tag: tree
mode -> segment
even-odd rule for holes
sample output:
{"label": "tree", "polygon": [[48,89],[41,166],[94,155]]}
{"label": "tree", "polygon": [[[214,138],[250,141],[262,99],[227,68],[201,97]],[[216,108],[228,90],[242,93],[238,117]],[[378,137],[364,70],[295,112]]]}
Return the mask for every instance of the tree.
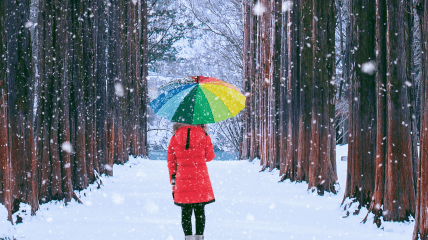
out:
{"label": "tree", "polygon": [[315,38],[313,30],[314,18],[313,0],[302,0],[300,4],[301,19],[300,44],[301,51],[300,64],[299,86],[301,93],[300,92],[299,121],[298,143],[297,148],[298,153],[297,172],[296,180],[300,182],[304,181],[309,182],[309,162],[310,151],[307,150],[312,149],[310,141],[311,139],[311,116],[313,91],[314,67],[314,59],[313,50]]}
{"label": "tree", "polygon": [[0,201],[6,208],[8,212],[8,220],[12,222],[12,202],[10,180],[10,160],[8,142],[8,130],[7,123],[8,123],[7,106],[7,54],[6,56],[7,51],[6,30],[5,26],[6,18],[6,0],[0,0],[0,37],[1,41],[0,46],[0,111],[0,182],[2,183],[0,186]]}
{"label": "tree", "polygon": [[[106,118],[107,126],[107,155],[105,163],[100,170],[108,175],[112,175],[112,169],[114,161],[115,145],[115,123],[117,103],[115,91],[115,87],[123,91],[123,86],[121,85],[115,85],[119,78],[121,63],[120,59],[121,59],[120,47],[121,43],[119,28],[120,24],[119,7],[119,0],[112,0],[108,9],[108,39],[107,72],[107,101],[106,106],[107,120]],[[119,88],[122,86],[122,89]]]}
{"label": "tree", "polygon": [[[250,109],[251,112],[255,111],[255,121],[253,127],[250,131],[254,133],[252,141],[250,148],[255,147],[255,152],[249,154],[252,155],[257,154],[261,159],[261,163],[263,166],[263,170],[267,168],[273,169],[279,167],[277,141],[277,112],[277,103],[275,87],[278,85],[279,79],[278,69],[279,63],[279,56],[280,40],[278,43],[279,35],[277,38],[277,33],[281,27],[277,25],[278,11],[280,8],[279,2],[275,1],[260,1],[256,7],[251,3],[244,3],[252,7],[250,11],[245,13],[252,15],[253,11],[257,16],[253,23],[258,31],[253,33],[255,36],[254,50],[248,49],[248,51],[254,51],[256,58],[252,58],[252,56],[248,56],[248,60],[254,61],[256,63],[247,63],[245,72],[255,66],[254,72],[256,76],[246,75],[250,78],[255,78],[255,82],[244,83],[244,87],[251,83],[251,100],[254,104],[254,109]],[[246,33],[245,38],[251,38],[254,36],[250,36]],[[258,128],[258,123],[262,123]],[[247,112],[245,116],[249,117]],[[251,39],[248,39],[251,43]],[[248,45],[243,46],[248,47]]]}
{"label": "tree", "polygon": [[[333,39],[335,26],[333,2],[326,3],[308,0],[294,6],[298,9],[290,12],[289,22],[292,27],[294,22],[293,16],[300,19],[301,26],[288,29],[287,37],[289,37],[288,46],[289,66],[287,85],[288,120],[287,120],[288,127],[284,169],[279,173],[284,175],[281,180],[289,179],[300,182],[305,181],[309,183],[309,188],[317,191],[321,195],[326,191],[336,193],[335,186],[337,179],[335,161],[335,145],[334,122],[330,122],[334,117],[334,86],[330,84],[334,76],[334,47],[329,39]],[[295,41],[297,35],[293,31],[299,33],[298,37],[299,41]],[[301,13],[296,15],[297,10]],[[316,31],[313,29],[321,29]]]}
{"label": "tree", "polygon": [[195,22],[200,24],[203,32],[198,34],[204,34],[216,42],[214,43],[208,43],[207,49],[220,55],[222,60],[226,62],[233,69],[242,69],[242,56],[243,38],[241,30],[243,26],[242,15],[241,16],[243,0],[231,0],[227,1],[221,0],[206,0],[200,1],[190,0],[186,0],[187,6],[195,18]]}
{"label": "tree", "polygon": [[336,50],[338,54],[336,55],[337,71],[337,87],[336,102],[337,142],[341,144],[347,144],[349,135],[349,120],[350,80],[351,64],[350,60],[351,48],[351,27],[350,20],[351,16],[350,11],[350,0],[338,0],[337,3],[338,27],[336,34],[336,44],[340,44]]}
{"label": "tree", "polygon": [[407,67],[407,54],[410,54],[407,43],[409,34],[408,23],[405,17],[406,9],[402,7],[396,8],[402,3],[394,1],[376,0],[376,22],[377,82],[377,132],[375,189],[369,210],[375,214],[374,222],[380,227],[380,216],[386,221],[403,221],[408,220],[409,216],[415,214],[415,188],[413,178],[410,126],[410,111],[408,107],[407,84],[408,80]]}
{"label": "tree", "polygon": [[256,148],[251,148],[255,145],[250,141],[256,138],[251,134],[255,134],[255,124],[254,119],[255,111],[254,107],[255,97],[252,93],[254,93],[253,87],[255,87],[253,77],[255,74],[255,46],[256,34],[254,33],[256,18],[252,13],[253,5],[253,1],[248,1],[244,0],[243,3],[244,14],[243,55],[243,87],[247,97],[246,105],[242,115],[244,119],[243,133],[243,137],[240,151],[242,159],[254,159],[256,156],[255,152]]}
{"label": "tree", "polygon": [[107,14],[104,10],[106,7],[104,1],[96,1],[97,6],[96,13],[96,21],[95,26],[98,26],[97,30],[96,45],[96,92],[95,106],[96,122],[95,121],[96,128],[96,144],[97,148],[95,149],[96,159],[94,162],[94,169],[99,173],[103,173],[104,166],[107,162],[107,137],[106,132],[107,110],[106,106],[107,98],[106,92],[107,90],[107,85],[105,80],[107,79],[107,56],[105,51],[107,47],[106,42],[107,42],[106,25]]}
{"label": "tree", "polygon": [[141,47],[140,52],[141,50],[141,62],[140,66],[141,70],[140,77],[141,75],[141,80],[139,83],[141,89],[139,99],[140,104],[139,105],[140,109],[139,110],[140,115],[139,120],[140,131],[139,147],[141,152],[139,153],[144,156],[148,156],[148,148],[147,135],[148,129],[147,125],[148,119],[148,110],[147,106],[149,101],[148,94],[148,79],[147,81],[148,73],[148,68],[149,60],[148,51],[149,47],[148,34],[148,10],[147,1],[142,1],[142,7],[141,35],[140,45]]}
{"label": "tree", "polygon": [[300,52],[301,48],[298,47],[300,42],[300,26],[299,22],[300,16],[300,2],[295,0],[288,11],[283,12],[283,47],[283,53],[281,70],[281,97],[283,98],[280,102],[281,113],[280,124],[282,145],[281,146],[280,175],[283,175],[282,180],[289,179],[292,181],[303,181],[302,174],[297,180],[298,155],[298,151],[296,151],[295,146],[298,146],[300,106],[300,89],[299,85],[300,75]]}
{"label": "tree", "polygon": [[30,11],[29,1],[6,1],[6,17],[5,22],[6,32],[7,50],[8,54],[6,55],[7,63],[7,112],[8,140],[10,164],[10,178],[12,209],[13,212],[17,211],[20,202],[28,203],[32,208],[33,215],[38,207],[36,177],[35,179],[36,164],[34,138],[33,107],[33,89],[34,83],[32,79],[32,62],[31,35],[28,26]]}
{"label": "tree", "polygon": [[312,9],[314,13],[313,20],[313,30],[312,42],[314,50],[313,57],[314,65],[313,80],[313,93],[311,115],[311,145],[309,159],[309,188],[316,189],[320,195],[324,195],[324,191],[336,193],[337,176],[336,169],[336,153],[335,120],[335,104],[334,100],[335,92],[335,86],[332,82],[335,77],[335,54],[334,43],[335,29],[335,5],[334,0],[319,0],[315,1]]}
{"label": "tree", "polygon": [[[114,2],[116,8],[110,8],[112,14],[106,14],[106,7],[103,1],[95,0],[81,1],[71,0],[53,3],[43,0],[34,5],[38,10],[38,24],[31,23],[29,1],[7,1],[0,1],[0,101],[0,202],[4,203],[8,211],[8,217],[12,222],[12,213],[18,211],[21,202],[31,205],[34,215],[40,203],[64,199],[66,204],[73,198],[80,202],[74,190],[82,190],[97,179],[98,174],[113,174],[113,161],[124,163],[129,155],[147,155],[146,118],[145,110],[147,85],[147,1],[127,3],[123,1]],[[37,41],[32,42],[30,28],[38,37]],[[126,87],[126,92],[114,84],[123,82]],[[106,23],[109,24],[110,34],[106,35]],[[122,54],[130,55],[127,61],[120,61],[126,57]],[[126,22],[125,28],[120,27],[120,22]],[[106,58],[106,47],[111,55]],[[110,146],[111,152],[107,152],[107,142]],[[126,93],[126,98],[119,99],[121,95]],[[36,50],[32,51],[32,46],[37,46]],[[111,40],[107,47],[106,40]],[[33,52],[38,54],[33,59]],[[124,52],[121,43],[125,44]],[[114,139],[120,140],[117,145]],[[144,47],[139,46],[144,41]],[[33,115],[34,109],[38,113]],[[34,29],[37,24],[38,30]]]}
{"label": "tree", "polygon": [[[1,192],[0,197],[0,201],[6,208],[8,212],[8,220],[12,222],[12,208],[11,204],[12,202],[10,182],[10,160],[8,148],[8,142],[7,135],[8,137],[7,128],[7,123],[6,92],[4,88],[0,88],[0,149],[0,179],[2,183],[0,190]],[[1,84],[4,84],[4,77],[5,77],[4,73],[7,72],[2,69],[2,73],[1,78],[2,76]],[[2,7],[4,2],[0,2]]]}
{"label": "tree", "polygon": [[147,13],[148,23],[148,31],[147,33],[149,50],[148,51],[149,63],[153,69],[162,62],[170,63],[179,60],[178,54],[179,50],[175,44],[182,39],[187,38],[192,39],[191,32],[196,28],[193,23],[189,18],[183,17],[183,7],[178,1],[164,0],[148,0],[146,4],[148,9]]}
{"label": "tree", "polygon": [[420,150],[418,170],[418,182],[417,186],[416,209],[415,226],[412,240],[425,239],[428,237],[427,213],[428,201],[426,193],[427,192],[428,180],[426,172],[428,168],[428,125],[428,78],[427,80],[428,72],[428,46],[427,42],[428,30],[427,18],[428,14],[428,1],[424,0],[418,1],[418,13],[420,17],[420,24],[422,32],[421,37],[423,55],[422,56],[422,83],[421,90],[422,88],[421,98],[422,102],[421,113],[421,127]]}
{"label": "tree", "polygon": [[280,168],[281,180],[289,179],[293,181],[308,181],[310,189],[315,190],[321,195],[326,191],[336,193],[335,187],[337,179],[335,161],[335,150],[334,117],[334,87],[330,82],[334,79],[335,63],[333,42],[335,25],[333,2],[305,0],[292,2],[270,1],[261,1],[256,4],[244,1],[244,86],[249,96],[247,109],[244,113],[244,129],[242,149],[243,157],[260,157],[264,169]]}
{"label": "tree", "polygon": [[[38,181],[39,185],[38,200],[42,203],[47,202],[53,199],[61,199],[65,196],[68,201],[71,200],[73,189],[71,185],[71,164],[73,163],[69,158],[70,151],[60,152],[61,145],[64,143],[59,137],[61,132],[64,140],[70,141],[67,136],[67,126],[63,125],[69,119],[59,119],[60,114],[63,117],[68,115],[68,108],[65,104],[69,101],[69,95],[62,95],[61,92],[68,93],[68,87],[69,71],[69,56],[64,54],[69,53],[70,45],[63,43],[68,43],[68,32],[63,30],[71,28],[70,23],[67,19],[68,14],[67,10],[69,2],[65,2],[65,7],[60,11],[56,11],[58,5],[51,4],[45,1],[39,1],[40,10],[39,19],[40,32],[39,37],[39,47],[38,66],[39,71],[37,101],[38,105],[36,118],[37,132]],[[53,39],[58,39],[58,41],[53,41]]]}
{"label": "tree", "polygon": [[411,145],[412,158],[413,184],[415,188],[415,192],[416,194],[417,179],[418,157],[418,147],[420,127],[419,127],[421,115],[420,110],[420,93],[421,89],[420,86],[421,84],[415,71],[417,68],[417,62],[421,60],[417,56],[418,53],[416,48],[414,47],[419,45],[416,39],[420,36],[420,32],[414,30],[419,25],[417,22],[415,7],[413,2],[408,2],[406,9],[406,14],[408,38],[405,46],[406,50],[409,54],[406,55],[407,59],[406,63],[408,71],[406,72],[408,81],[406,83],[408,94],[407,92],[410,113],[410,117]]}
{"label": "tree", "polygon": [[376,57],[375,52],[376,22],[375,15],[376,7],[375,2],[371,1],[351,0],[351,49],[354,49],[351,55],[351,63],[352,63],[349,108],[349,136],[347,178],[345,193],[343,203],[348,198],[358,203],[358,212],[361,207],[368,207],[372,197],[374,190],[376,142],[376,90],[374,70],[374,65]]}

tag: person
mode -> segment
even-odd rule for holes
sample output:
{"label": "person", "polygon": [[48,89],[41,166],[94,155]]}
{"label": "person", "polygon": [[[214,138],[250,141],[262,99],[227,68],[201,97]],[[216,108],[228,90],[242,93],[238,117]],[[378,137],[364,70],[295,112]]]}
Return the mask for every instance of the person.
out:
{"label": "person", "polygon": [[[206,125],[189,125],[181,123],[175,123],[173,126],[173,134],[168,149],[167,158],[170,180],[173,185],[173,190],[174,204],[182,208],[182,226],[186,240],[204,240],[203,234],[205,227],[205,205],[214,202],[215,200],[206,162],[211,161],[215,156],[210,136],[207,133],[207,129]],[[192,225],[191,220],[192,212],[195,212],[196,226],[196,235],[192,235]]]}

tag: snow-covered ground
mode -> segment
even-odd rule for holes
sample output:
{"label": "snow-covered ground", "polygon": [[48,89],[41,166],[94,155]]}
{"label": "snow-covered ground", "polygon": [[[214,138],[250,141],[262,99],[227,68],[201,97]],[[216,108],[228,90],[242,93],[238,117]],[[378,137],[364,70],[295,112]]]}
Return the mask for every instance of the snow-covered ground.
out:
{"label": "snow-covered ground", "polygon": [[[346,155],[346,146],[339,146],[337,152],[339,179],[342,190],[336,195],[317,196],[307,191],[307,185],[302,183],[279,182],[278,170],[259,173],[260,161],[212,161],[208,166],[217,202],[206,206],[206,227],[205,240],[253,239],[260,240],[296,239],[300,240],[337,239],[380,239],[397,240],[410,239],[413,231],[413,223],[383,223],[384,229],[377,229],[369,220],[367,224],[360,223],[367,211],[362,209],[360,215],[343,218],[345,214],[340,207],[345,186],[346,162],[340,162],[340,155]],[[181,226],[181,209],[173,204],[169,182],[166,161],[154,161],[133,158],[123,166],[114,166],[114,177],[102,179],[104,186],[98,190],[94,185],[79,194],[84,204],[73,202],[66,206],[61,202],[55,202],[44,204],[34,217],[24,215],[30,211],[20,214],[24,222],[13,227],[7,225],[5,208],[0,205],[0,238],[6,234],[14,234],[17,239],[123,239],[164,240],[185,239]],[[26,205],[20,209],[25,210]]]}

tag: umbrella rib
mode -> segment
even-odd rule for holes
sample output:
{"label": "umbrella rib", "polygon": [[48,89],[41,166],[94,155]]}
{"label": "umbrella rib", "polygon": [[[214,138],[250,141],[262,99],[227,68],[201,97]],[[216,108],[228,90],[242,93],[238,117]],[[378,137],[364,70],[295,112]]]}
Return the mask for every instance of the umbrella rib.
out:
{"label": "umbrella rib", "polygon": [[[184,78],[172,81],[164,85],[159,88],[163,93],[149,104],[157,114],[164,117],[173,122],[184,122],[192,124],[213,123],[222,121],[234,117],[245,108],[245,97],[237,87],[233,85],[211,77],[196,76],[192,77]],[[231,129],[226,128],[229,132]]]}

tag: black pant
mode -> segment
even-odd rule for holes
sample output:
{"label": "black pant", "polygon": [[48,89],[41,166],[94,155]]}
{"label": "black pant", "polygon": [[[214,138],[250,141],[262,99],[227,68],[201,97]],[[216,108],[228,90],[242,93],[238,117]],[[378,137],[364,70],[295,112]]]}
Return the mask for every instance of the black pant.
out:
{"label": "black pant", "polygon": [[196,235],[203,235],[205,226],[205,216],[204,205],[201,205],[197,206],[182,206],[182,225],[184,232],[185,236],[192,235],[192,227],[191,218],[193,210],[195,212],[196,226]]}

